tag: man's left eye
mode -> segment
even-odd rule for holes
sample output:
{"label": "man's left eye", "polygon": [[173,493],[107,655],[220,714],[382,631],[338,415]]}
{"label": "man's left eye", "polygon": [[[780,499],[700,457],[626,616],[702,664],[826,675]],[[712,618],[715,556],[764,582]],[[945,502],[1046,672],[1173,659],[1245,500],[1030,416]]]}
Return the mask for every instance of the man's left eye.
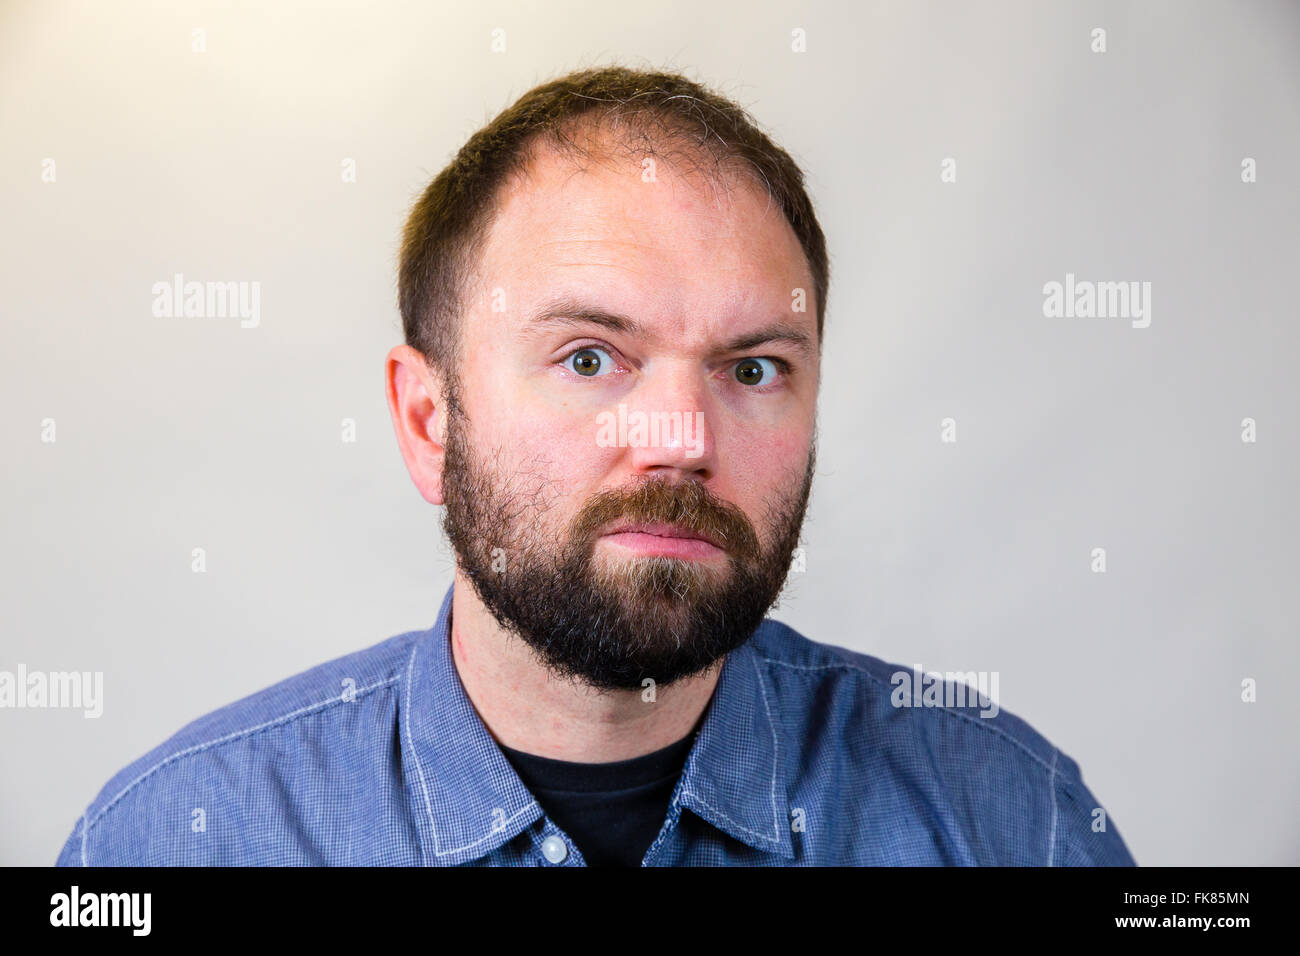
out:
{"label": "man's left eye", "polygon": [[737,363],[735,370],[735,378],[743,384],[752,386],[768,383],[776,380],[778,370],[775,362],[767,358],[746,358]]}
{"label": "man's left eye", "polygon": [[616,368],[613,360],[605,350],[597,347],[584,347],[571,354],[566,361],[566,365],[574,372],[585,377],[595,377],[609,374]]}

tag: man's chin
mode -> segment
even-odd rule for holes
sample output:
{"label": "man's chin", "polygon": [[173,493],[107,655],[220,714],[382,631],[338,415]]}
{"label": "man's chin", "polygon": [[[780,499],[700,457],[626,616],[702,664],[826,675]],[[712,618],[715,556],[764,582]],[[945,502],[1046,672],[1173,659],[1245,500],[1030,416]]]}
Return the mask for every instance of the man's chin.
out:
{"label": "man's chin", "polygon": [[719,595],[733,581],[734,573],[730,563],[666,557],[632,557],[603,555],[596,558],[591,569],[592,580],[597,588],[635,607],[638,602],[661,599],[697,600]]}
{"label": "man's chin", "polygon": [[[538,575],[510,590],[487,588],[485,601],[499,621],[518,635],[539,655],[539,661],[557,676],[575,680],[601,690],[642,690],[648,677],[661,687],[704,672],[747,639],[747,621],[756,626],[763,614],[748,589],[731,579],[737,569],[704,570],[682,561],[659,567],[660,576],[643,567],[607,566],[602,562],[586,563],[556,575]],[[475,582],[478,588],[493,580],[485,577]]]}

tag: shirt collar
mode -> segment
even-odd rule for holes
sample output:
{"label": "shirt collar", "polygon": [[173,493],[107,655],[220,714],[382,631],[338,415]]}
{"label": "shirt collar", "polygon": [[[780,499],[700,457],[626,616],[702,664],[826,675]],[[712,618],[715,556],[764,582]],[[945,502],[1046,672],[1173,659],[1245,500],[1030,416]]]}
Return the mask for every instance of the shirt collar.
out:
{"label": "shirt collar", "polygon": [[[451,656],[450,636],[453,587],[448,587],[434,627],[416,637],[400,685],[399,739],[410,798],[426,863],[448,866],[478,859],[507,843],[543,816],[543,811],[506,760],[465,693]],[[785,778],[788,752],[775,697],[751,640],[726,657],[713,697],[674,794],[673,811],[679,804],[746,845],[793,859]]]}
{"label": "shirt collar", "polygon": [[[695,744],[687,760],[675,799],[717,828],[755,849],[776,853],[788,859],[794,859],[786,784],[790,747],[784,734],[775,692],[764,671],[763,660],[752,638],[725,658],[717,686]],[[758,630],[769,626],[765,620]]]}

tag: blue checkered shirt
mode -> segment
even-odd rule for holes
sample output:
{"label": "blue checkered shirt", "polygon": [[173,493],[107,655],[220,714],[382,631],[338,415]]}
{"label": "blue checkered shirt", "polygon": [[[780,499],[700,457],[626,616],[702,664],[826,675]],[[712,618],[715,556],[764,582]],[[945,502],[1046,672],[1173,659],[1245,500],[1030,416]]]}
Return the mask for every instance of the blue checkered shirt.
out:
{"label": "blue checkered shirt", "polygon": [[[449,652],[451,588],[434,626],[326,663],[202,717],[118,773],[80,816],[58,859],[58,865],[397,865],[582,866],[582,851],[547,816],[502,755],[462,688]],[[905,670],[864,654],[814,642],[769,617],[743,647],[727,656],[712,700],[672,797],[661,829],[641,865],[1134,865],[1117,828],[1081,779],[1078,765],[1013,714],[974,706],[901,706],[893,676]]]}

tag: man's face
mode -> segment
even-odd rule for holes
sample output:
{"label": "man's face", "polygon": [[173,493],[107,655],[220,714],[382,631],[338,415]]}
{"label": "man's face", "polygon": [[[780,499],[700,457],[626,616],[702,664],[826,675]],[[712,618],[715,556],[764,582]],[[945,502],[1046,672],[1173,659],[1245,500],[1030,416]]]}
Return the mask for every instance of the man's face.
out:
{"label": "man's face", "polygon": [[449,383],[455,399],[446,423],[444,473],[445,526],[463,572],[500,624],[526,641],[553,672],[602,689],[640,689],[647,677],[662,685],[701,672],[746,640],[774,602],[783,584],[803,519],[812,478],[819,360],[812,280],[801,247],[777,206],[747,183],[712,184],[678,177],[660,162],[653,182],[642,177],[642,166],[578,168],[547,152],[530,167],[530,176],[507,191],[479,263],[478,290],[462,328],[462,358]]}

